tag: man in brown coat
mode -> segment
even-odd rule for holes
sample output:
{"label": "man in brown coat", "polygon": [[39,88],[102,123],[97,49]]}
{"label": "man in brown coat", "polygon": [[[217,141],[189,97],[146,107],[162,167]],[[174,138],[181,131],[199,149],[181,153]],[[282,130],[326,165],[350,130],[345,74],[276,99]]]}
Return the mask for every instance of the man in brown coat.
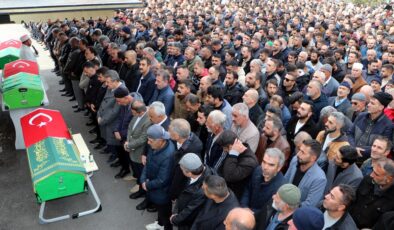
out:
{"label": "man in brown coat", "polygon": [[268,148],[277,148],[283,152],[285,156],[285,163],[283,168],[287,168],[289,157],[291,152],[289,143],[285,137],[281,135],[281,130],[283,129],[283,125],[280,119],[274,117],[274,118],[266,120],[264,125],[262,134],[261,134],[258,147],[256,153],[257,159],[258,157],[258,162],[261,163],[263,158],[263,155]]}

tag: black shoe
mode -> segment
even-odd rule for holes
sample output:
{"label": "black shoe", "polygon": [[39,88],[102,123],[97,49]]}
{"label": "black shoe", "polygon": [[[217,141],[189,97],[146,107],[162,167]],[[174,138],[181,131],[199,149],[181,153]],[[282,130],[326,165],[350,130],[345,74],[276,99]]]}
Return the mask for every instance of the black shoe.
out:
{"label": "black shoe", "polygon": [[78,105],[73,105],[72,108],[74,109],[78,108]]}
{"label": "black shoe", "polygon": [[61,94],[61,96],[64,96],[69,97],[73,95],[71,94],[66,92],[66,93]]}
{"label": "black shoe", "polygon": [[89,110],[86,110],[84,114],[84,117],[88,117],[90,114]]}
{"label": "black shoe", "polygon": [[106,145],[103,143],[99,143],[98,145],[93,148],[96,149],[101,149],[105,147]]}
{"label": "black shoe", "polygon": [[153,212],[157,212],[157,211],[156,207],[152,204],[148,205],[148,207],[146,209],[147,211],[153,213]]}
{"label": "black shoe", "polygon": [[94,121],[91,121],[85,124],[87,126],[93,126],[95,124]]}
{"label": "black shoe", "polygon": [[83,108],[79,108],[73,111],[76,113],[83,111],[85,110]]}
{"label": "black shoe", "polygon": [[[137,199],[145,196],[145,190],[144,192],[141,188],[140,190],[136,192],[129,195],[129,198],[132,199]],[[143,201],[146,202],[146,200]]]}
{"label": "black shoe", "polygon": [[[119,160],[115,162],[110,164],[110,167],[117,167],[121,166],[121,164]],[[127,175],[130,171],[125,170],[123,170],[128,172],[126,173]],[[122,178],[124,177],[123,175]]]}
{"label": "black shoe", "polygon": [[59,70],[59,68],[55,68],[50,71],[52,72],[58,72]]}
{"label": "black shoe", "polygon": [[97,133],[98,129],[97,131],[97,127],[92,128],[94,129],[89,130],[89,132],[90,134],[95,133]]}
{"label": "black shoe", "polygon": [[[60,86],[61,85],[64,85],[65,84],[63,80],[59,81]],[[59,76],[59,75],[58,74],[58,76]]]}
{"label": "black shoe", "polygon": [[71,97],[73,98],[69,99],[69,101],[75,101],[77,99],[75,97]]}
{"label": "black shoe", "polygon": [[68,93],[64,96],[69,97],[73,97],[75,96],[71,93]]}
{"label": "black shoe", "polygon": [[146,199],[135,207],[137,208],[135,209],[140,210],[145,210],[147,208],[148,204],[147,205],[147,200]]}
{"label": "black shoe", "polygon": [[107,163],[111,163],[115,161],[117,158],[114,154],[111,154],[108,159],[107,162]]}
{"label": "black shoe", "polygon": [[94,144],[101,142],[100,141],[100,139],[96,139],[98,138],[94,139],[90,141],[89,142],[89,143]]}
{"label": "black shoe", "polygon": [[115,175],[115,179],[119,179],[123,178],[128,174],[130,173],[130,170],[126,170],[122,169],[119,173]]}
{"label": "black shoe", "polygon": [[58,91],[60,92],[66,92],[66,89],[62,89],[60,90]]}

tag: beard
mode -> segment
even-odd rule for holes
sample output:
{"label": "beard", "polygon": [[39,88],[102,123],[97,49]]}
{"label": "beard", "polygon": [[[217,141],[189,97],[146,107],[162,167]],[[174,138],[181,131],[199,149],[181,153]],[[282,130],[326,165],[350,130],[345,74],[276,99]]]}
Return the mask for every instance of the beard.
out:
{"label": "beard", "polygon": [[177,97],[177,98],[181,100],[183,100],[186,96],[187,95],[183,95],[179,94],[179,91]]}
{"label": "beard", "polygon": [[301,115],[301,114],[297,112],[297,117],[300,119],[304,119],[308,116],[306,115]]}
{"label": "beard", "polygon": [[275,202],[274,200],[272,203],[272,209],[273,207],[276,211],[281,212],[281,207],[278,206]]}
{"label": "beard", "polygon": [[337,129],[336,128],[332,129],[327,129],[329,128],[325,127],[325,131],[327,134],[335,132]]}
{"label": "beard", "polygon": [[298,164],[301,165],[305,165],[309,163],[309,161],[301,160],[299,157],[298,159]]}
{"label": "beard", "polygon": [[251,83],[246,83],[246,86],[250,89],[254,89],[255,88],[255,84]]}
{"label": "beard", "polygon": [[310,59],[312,60],[310,60],[313,65],[314,63],[314,65],[318,63],[318,59],[314,60]]}

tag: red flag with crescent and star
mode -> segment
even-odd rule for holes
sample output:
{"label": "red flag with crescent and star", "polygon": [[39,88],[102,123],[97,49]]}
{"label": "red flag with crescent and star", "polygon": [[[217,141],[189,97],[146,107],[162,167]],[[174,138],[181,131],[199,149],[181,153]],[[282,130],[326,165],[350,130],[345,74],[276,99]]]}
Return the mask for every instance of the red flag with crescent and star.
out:
{"label": "red flag with crescent and star", "polygon": [[34,75],[38,75],[39,73],[39,67],[37,63],[37,62],[26,60],[18,60],[5,64],[3,72],[3,77],[6,78],[21,72],[28,73]]}
{"label": "red flag with crescent and star", "polygon": [[21,41],[13,39],[11,39],[0,43],[0,50],[8,48],[13,48],[20,49],[22,44]]}
{"label": "red flag with crescent and star", "polygon": [[55,137],[62,138],[71,139],[71,135],[64,120],[60,111],[54,110],[44,109],[40,108],[35,110],[29,114],[25,115],[20,119],[22,130],[23,135],[26,148],[32,145],[49,137]]}

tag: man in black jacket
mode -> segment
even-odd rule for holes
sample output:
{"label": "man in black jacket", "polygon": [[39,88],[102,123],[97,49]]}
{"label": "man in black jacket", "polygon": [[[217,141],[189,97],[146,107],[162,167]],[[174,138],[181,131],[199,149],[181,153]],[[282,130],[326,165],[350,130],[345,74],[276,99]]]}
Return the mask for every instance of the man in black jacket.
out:
{"label": "man in black jacket", "polygon": [[312,138],[315,138],[317,135],[317,131],[315,123],[312,119],[313,111],[313,103],[309,101],[303,101],[297,111],[297,116],[293,116],[289,121],[287,125],[286,132],[287,130],[287,139],[289,143],[291,148],[291,152],[294,152],[295,147],[294,144],[294,138],[300,131],[304,131],[311,135]]}
{"label": "man in black jacket", "polygon": [[136,92],[139,82],[138,82],[140,74],[139,69],[139,65],[137,61],[137,55],[135,51],[133,50],[129,50],[125,52],[125,58],[124,63],[121,68],[119,72],[120,79],[124,81],[126,86],[130,92]]}
{"label": "man in black jacket", "polygon": [[234,208],[240,206],[235,196],[232,191],[228,189],[225,181],[222,177],[215,175],[210,175],[205,178],[202,186],[205,196],[208,198],[196,218],[192,226],[191,230],[209,230],[207,229],[224,230],[225,228],[223,223],[226,217],[230,210]]}
{"label": "man in black jacket", "polygon": [[347,211],[348,207],[350,206],[352,202],[355,198],[355,191],[350,185],[340,184],[332,189],[325,197],[323,201],[323,206],[325,210],[324,217],[325,229],[330,230],[356,230],[358,229],[353,219]]}
{"label": "man in black jacket", "polygon": [[182,190],[187,184],[188,181],[186,176],[182,172],[180,165],[178,164],[184,155],[188,153],[194,153],[198,155],[201,160],[202,143],[198,137],[193,133],[191,131],[189,123],[185,119],[179,118],[171,121],[169,128],[170,137],[176,144],[176,152],[174,153],[175,161],[175,167],[174,171],[173,178],[170,190],[170,196],[171,200],[177,199]]}
{"label": "man in black jacket", "polygon": [[223,149],[222,155],[218,161],[220,165],[218,169],[218,174],[224,177],[228,186],[234,193],[237,198],[240,199],[245,187],[249,180],[251,175],[258,164],[256,156],[250,148],[246,144],[246,146],[239,140],[234,132],[230,130],[226,130],[218,137],[217,142]]}
{"label": "man in black jacket", "polygon": [[63,96],[73,96],[74,92],[71,83],[71,73],[73,70],[75,63],[76,60],[80,53],[79,44],[80,39],[75,37],[70,39],[70,41],[71,49],[64,67],[62,70],[63,70],[62,74],[64,75],[66,80],[65,83],[65,93],[61,95]]}
{"label": "man in black jacket", "polygon": [[358,228],[372,228],[382,214],[386,212],[394,210],[394,162],[391,160],[386,158],[379,161],[374,165],[372,174],[364,177],[356,193],[356,200],[349,211],[355,222]]}
{"label": "man in black jacket", "polygon": [[170,218],[171,222],[181,230],[185,229],[186,230],[190,228],[200,209],[206,200],[202,186],[204,180],[208,175],[213,175],[213,171],[208,167],[203,165],[201,159],[197,154],[193,153],[187,153],[180,159],[179,164],[179,168],[185,177],[187,182],[183,188],[179,188],[180,194],[176,201],[174,212]]}
{"label": "man in black jacket", "polygon": [[231,104],[229,105],[233,105],[237,103],[242,102],[242,97],[244,93],[244,90],[242,86],[238,81],[238,74],[235,72],[227,72],[226,76],[225,77],[224,98]]}

